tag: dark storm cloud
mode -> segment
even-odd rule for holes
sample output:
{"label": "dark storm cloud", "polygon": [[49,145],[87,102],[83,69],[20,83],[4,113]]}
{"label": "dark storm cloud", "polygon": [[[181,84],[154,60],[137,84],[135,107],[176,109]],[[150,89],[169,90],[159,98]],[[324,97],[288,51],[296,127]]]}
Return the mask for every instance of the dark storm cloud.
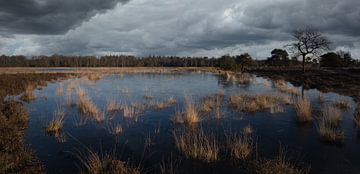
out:
{"label": "dark storm cloud", "polygon": [[291,32],[296,29],[306,26],[310,26],[318,29],[323,32],[341,34],[351,36],[360,36],[360,0],[300,0],[298,1],[286,1],[275,3],[268,3],[263,5],[253,6],[244,10],[244,24],[250,25],[256,27],[268,29],[279,29],[287,32]]}
{"label": "dark storm cloud", "polygon": [[128,0],[0,0],[0,34],[59,34],[67,32],[68,30],[80,25],[83,21],[87,20],[96,14],[112,8],[119,2],[125,2]]}
{"label": "dark storm cloud", "polygon": [[[3,52],[13,54],[114,54],[129,53],[139,55],[147,55],[151,54],[162,55],[200,55],[213,56],[229,53],[238,54],[242,52],[249,52],[256,57],[266,58],[273,48],[282,48],[291,42],[293,31],[307,26],[311,26],[323,32],[333,43],[332,48],[343,48],[355,52],[360,56],[360,0],[206,0],[132,0],[124,6],[118,6],[99,15],[93,16],[102,11],[114,7],[116,3],[126,1],[104,0],[80,0],[75,1],[65,0],[50,0],[34,1],[20,0],[5,2],[5,0],[0,0],[0,32],[14,33],[15,39],[0,40],[3,44]],[[18,35],[25,33],[36,33],[33,35]],[[64,33],[57,35],[42,35]]]}

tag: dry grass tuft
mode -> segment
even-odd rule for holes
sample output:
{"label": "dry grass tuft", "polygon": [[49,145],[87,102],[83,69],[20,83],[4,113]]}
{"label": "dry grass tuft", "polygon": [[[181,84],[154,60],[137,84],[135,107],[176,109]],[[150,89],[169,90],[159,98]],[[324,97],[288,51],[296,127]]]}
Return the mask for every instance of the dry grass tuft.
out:
{"label": "dry grass tuft", "polygon": [[63,94],[64,88],[62,83],[60,83],[58,88],[56,90],[56,95],[58,96],[62,96]]}
{"label": "dry grass tuft", "polygon": [[342,119],[342,115],[341,110],[334,106],[330,106],[328,105],[321,108],[321,114],[323,121],[325,121],[330,124],[334,126],[339,126],[340,123]]}
{"label": "dry grass tuft", "polygon": [[172,96],[171,96],[166,99],[166,103],[169,105],[173,105],[177,103],[176,99]]}
{"label": "dry grass tuft", "polygon": [[31,84],[28,84],[26,87],[24,92],[22,96],[21,95],[21,100],[28,102],[34,100],[35,100],[36,97],[35,96],[33,92],[35,88],[35,85]]}
{"label": "dry grass tuft", "polygon": [[74,90],[79,87],[79,81],[77,80],[74,80],[70,81],[70,82],[67,87],[67,95],[71,95]]}
{"label": "dry grass tuft", "polygon": [[349,102],[344,100],[339,100],[341,101],[337,101],[333,103],[333,106],[343,110],[346,110],[350,108],[351,106]]}
{"label": "dry grass tuft", "polygon": [[200,111],[203,112],[210,112],[214,109],[215,105],[215,101],[214,101],[213,97],[208,97],[210,96],[206,97],[205,97],[202,102],[200,106]]}
{"label": "dry grass tuft", "polygon": [[243,130],[243,134],[247,136],[248,136],[252,135],[253,131],[253,127],[252,129],[251,125],[248,125],[244,127]]}
{"label": "dry grass tuft", "polygon": [[230,106],[231,106],[235,109],[241,112],[254,113],[258,111],[270,110],[270,109],[276,105],[283,104],[281,103],[287,104],[283,97],[275,95],[264,93],[266,94],[252,95],[244,95],[230,96],[229,100]]}
{"label": "dry grass tuft", "polygon": [[197,107],[193,101],[192,101],[191,97],[187,96],[185,98],[185,106],[184,110],[183,117],[185,123],[190,124],[198,123],[200,121],[199,112]]}
{"label": "dry grass tuft", "polygon": [[162,160],[159,166],[160,170],[160,173],[163,174],[178,174],[179,172],[179,165],[181,161],[177,159],[173,159],[172,155],[168,160]]}
{"label": "dry grass tuft", "polygon": [[358,104],[356,110],[355,108],[354,117],[354,121],[357,127],[360,128],[360,104]]}
{"label": "dry grass tuft", "polygon": [[325,118],[327,117],[323,117],[320,121],[319,126],[319,131],[320,135],[323,139],[325,142],[334,143],[343,143],[344,139],[344,132],[341,130],[336,127],[338,126],[334,126],[330,121]]}
{"label": "dry grass tuft", "polygon": [[98,81],[99,80],[104,76],[100,73],[92,73],[87,75],[87,79],[93,81]]}
{"label": "dry grass tuft", "polygon": [[295,108],[297,116],[297,121],[301,123],[304,123],[312,121],[312,109],[310,100],[306,97],[299,97],[295,103]]}
{"label": "dry grass tuft", "polygon": [[122,125],[118,123],[119,124],[109,124],[107,127],[108,132],[111,134],[116,135],[114,136],[119,136],[122,132],[123,130]]}
{"label": "dry grass tuft", "polygon": [[243,160],[247,159],[251,156],[253,148],[253,144],[251,136],[247,136],[245,133],[241,134],[236,134],[236,133],[229,136],[227,136],[227,145],[230,151],[230,154],[232,158],[239,160]]}
{"label": "dry grass tuft", "polygon": [[283,80],[282,79],[274,81],[274,84],[275,86],[280,92],[289,94],[294,95],[299,95],[298,92],[298,90],[296,88],[292,87],[288,87],[287,83]]}
{"label": "dry grass tuft", "polygon": [[173,132],[175,143],[179,151],[181,152],[188,158],[201,160],[207,162],[214,162],[218,160],[219,148],[216,142],[215,137],[214,135],[206,135],[202,129],[194,129],[185,131],[177,132]]}
{"label": "dry grass tuft", "polygon": [[181,111],[177,110],[176,110],[174,115],[171,119],[172,122],[175,123],[180,124],[184,123],[183,114]]}
{"label": "dry grass tuft", "polygon": [[87,96],[87,93],[83,88],[79,87],[77,89],[77,94],[79,98],[86,96]]}
{"label": "dry grass tuft", "polygon": [[281,150],[278,156],[274,159],[263,160],[259,160],[255,162],[255,173],[258,174],[306,174],[310,173],[310,172],[309,168],[302,168],[292,163],[287,159],[286,154],[286,153]]}
{"label": "dry grass tuft", "polygon": [[63,126],[64,122],[65,115],[65,111],[61,108],[56,110],[55,111],[53,115],[53,118],[48,124],[46,128],[46,132],[51,133],[55,133],[60,131]]}
{"label": "dry grass tuft", "polygon": [[116,101],[114,100],[112,100],[108,102],[107,105],[107,112],[111,113],[118,112],[122,110],[122,105]]}
{"label": "dry grass tuft", "polygon": [[127,105],[127,104],[123,106],[123,116],[126,118],[133,118],[137,119],[137,117],[143,113],[145,109],[143,104],[137,103],[132,103],[131,105]]}
{"label": "dry grass tuft", "polygon": [[[104,121],[105,119],[105,114],[106,116],[105,110],[102,112],[100,112],[96,105],[87,97],[86,92],[85,92],[82,90],[78,90],[79,101],[78,106],[79,104],[79,109],[82,114],[87,114],[93,118],[96,121],[100,123]],[[81,89],[80,87],[79,89]]]}
{"label": "dry grass tuft", "polygon": [[135,168],[131,167],[125,162],[121,161],[117,159],[116,158],[114,154],[100,154],[90,149],[87,149],[87,154],[85,154],[79,153],[77,156],[80,162],[81,168],[80,167],[81,173],[98,174],[140,174],[141,172],[139,168]]}

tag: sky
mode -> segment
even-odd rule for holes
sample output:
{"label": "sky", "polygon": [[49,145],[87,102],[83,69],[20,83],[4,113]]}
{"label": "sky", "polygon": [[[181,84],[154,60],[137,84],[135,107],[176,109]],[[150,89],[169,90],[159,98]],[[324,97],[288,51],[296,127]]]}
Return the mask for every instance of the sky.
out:
{"label": "sky", "polygon": [[360,58],[360,0],[75,0],[0,0],[0,54],[13,55],[50,55],[54,54],[75,55],[102,55],[117,54],[141,56],[153,55],[196,56],[216,57],[227,54],[235,55],[247,52],[257,59],[263,59],[269,56],[272,49],[277,48],[286,49],[286,45],[292,42],[291,34],[295,30],[310,26],[320,31],[332,42],[331,47],[333,51],[339,50],[350,51],[354,58]]}

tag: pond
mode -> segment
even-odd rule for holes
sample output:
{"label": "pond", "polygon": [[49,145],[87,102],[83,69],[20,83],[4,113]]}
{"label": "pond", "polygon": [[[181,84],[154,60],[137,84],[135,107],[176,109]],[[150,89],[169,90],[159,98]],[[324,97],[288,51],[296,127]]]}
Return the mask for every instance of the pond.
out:
{"label": "pond", "polygon": [[[287,159],[300,166],[310,167],[310,173],[360,173],[360,138],[353,117],[356,107],[356,103],[352,98],[334,93],[322,93],[316,90],[303,90],[286,83],[286,91],[278,86],[284,82],[275,82],[265,78],[248,75],[244,77],[227,77],[210,73],[124,73],[122,74],[108,74],[98,78],[73,78],[49,83],[47,87],[39,88],[34,91],[36,99],[25,105],[31,115],[27,132],[26,141],[45,165],[48,173],[78,173],[81,166],[78,158],[90,150],[103,154],[110,153],[134,167],[141,166],[143,173],[160,173],[160,164],[170,160],[176,162],[176,170],[180,173],[248,173],[228,156],[231,151],[227,150],[226,141],[229,134],[242,132],[244,127],[251,126],[253,151],[251,159],[272,159],[278,155],[280,149],[286,152]],[[206,134],[214,135],[219,150],[217,159],[211,162],[187,157],[177,146],[174,137],[177,132],[186,131],[190,126],[200,130]],[[338,128],[342,130],[344,138],[340,143],[328,143],[319,135],[321,111],[324,106],[331,106],[338,101],[346,102],[347,107],[342,109],[340,122]],[[280,102],[254,111],[235,106],[230,101],[231,96],[242,96],[242,100],[247,97],[263,95],[272,95],[287,99],[291,102]],[[299,124],[294,103],[303,94],[311,103],[313,119],[306,124]],[[177,111],[184,111],[186,101],[192,103],[199,111],[199,119],[195,124],[178,123],[173,119]],[[46,127],[56,114],[64,113],[64,121],[60,132],[52,134],[46,131]],[[80,108],[81,96],[94,108],[98,115],[95,119]],[[203,110],[205,100],[210,98],[209,111]]]}

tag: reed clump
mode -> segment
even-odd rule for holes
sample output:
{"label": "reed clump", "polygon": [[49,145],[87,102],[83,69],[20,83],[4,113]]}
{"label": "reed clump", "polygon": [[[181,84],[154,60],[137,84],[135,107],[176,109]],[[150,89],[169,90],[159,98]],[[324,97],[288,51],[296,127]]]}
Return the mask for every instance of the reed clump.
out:
{"label": "reed clump", "polygon": [[35,85],[31,84],[28,84],[25,88],[23,95],[21,96],[21,100],[28,102],[34,100],[35,100],[36,97],[34,93],[33,92],[35,88]]}
{"label": "reed clump", "polygon": [[258,111],[262,111],[269,110],[275,105],[282,104],[282,103],[286,104],[283,99],[282,97],[270,94],[264,93],[266,94],[248,95],[240,95],[230,96],[229,99],[230,106],[237,110],[241,112],[254,113]]}
{"label": "reed clump", "polygon": [[63,94],[64,89],[62,88],[64,88],[62,83],[60,83],[58,88],[56,90],[56,95],[58,96],[62,96]]}
{"label": "reed clump", "polygon": [[199,112],[198,108],[192,100],[191,97],[187,96],[185,98],[185,106],[183,114],[183,118],[185,123],[190,124],[198,123],[200,120]]}
{"label": "reed clump", "polygon": [[100,79],[104,76],[100,73],[92,73],[90,74],[89,74],[86,76],[88,80],[95,81],[101,80]]}
{"label": "reed clump", "polygon": [[122,105],[118,102],[116,100],[112,100],[108,102],[107,105],[107,112],[111,113],[118,112],[122,110]]}
{"label": "reed clump", "polygon": [[351,106],[349,102],[345,100],[339,100],[341,101],[337,101],[333,103],[333,106],[338,108],[342,110],[346,110],[350,108]]}
{"label": "reed clump", "polygon": [[48,124],[46,128],[46,132],[50,133],[54,133],[59,132],[62,128],[64,123],[65,115],[65,111],[62,109],[58,109],[54,111],[53,118]]}
{"label": "reed clump", "polygon": [[360,104],[358,104],[355,110],[354,117],[354,121],[357,127],[360,128]]}
{"label": "reed clump", "polygon": [[200,111],[203,112],[207,113],[212,111],[215,107],[215,102],[213,98],[214,97],[207,96],[209,97],[205,97],[202,102],[200,107]]}
{"label": "reed clump", "polygon": [[298,122],[300,123],[304,123],[312,121],[313,117],[312,116],[312,109],[310,100],[306,97],[299,97],[296,101],[294,105],[295,105],[296,117]]}
{"label": "reed clump", "polygon": [[227,136],[227,145],[230,152],[230,156],[235,159],[239,160],[243,160],[247,159],[251,156],[253,149],[253,142],[251,136],[250,136],[244,132],[241,134],[235,133],[229,136]]}
{"label": "reed clump", "polygon": [[321,108],[321,114],[322,118],[321,119],[334,126],[339,126],[339,125],[342,120],[342,115],[341,110],[334,106],[328,105]]}
{"label": "reed clump", "polygon": [[334,143],[343,143],[345,137],[344,136],[344,132],[340,129],[332,124],[327,120],[323,118],[320,120],[319,127],[319,131],[320,135],[325,142]]}
{"label": "reed clump", "polygon": [[255,173],[258,174],[309,174],[310,172],[310,168],[306,168],[299,166],[295,163],[293,163],[289,160],[287,159],[286,154],[283,150],[280,150],[280,152],[278,156],[273,159],[262,159],[255,161]]}
{"label": "reed clump", "polygon": [[87,154],[79,153],[77,156],[79,160],[81,173],[98,174],[141,174],[141,169],[132,167],[125,162],[117,159],[114,154],[106,154],[98,153],[93,150],[89,149],[87,149]]}
{"label": "reed clump", "polygon": [[201,160],[209,163],[217,161],[219,158],[219,148],[216,142],[215,137],[215,136],[211,134],[209,135],[205,134],[203,130],[201,129],[194,129],[192,130],[182,131],[178,132],[174,131],[173,134],[175,141],[176,146],[180,152],[181,152],[188,158]]}

